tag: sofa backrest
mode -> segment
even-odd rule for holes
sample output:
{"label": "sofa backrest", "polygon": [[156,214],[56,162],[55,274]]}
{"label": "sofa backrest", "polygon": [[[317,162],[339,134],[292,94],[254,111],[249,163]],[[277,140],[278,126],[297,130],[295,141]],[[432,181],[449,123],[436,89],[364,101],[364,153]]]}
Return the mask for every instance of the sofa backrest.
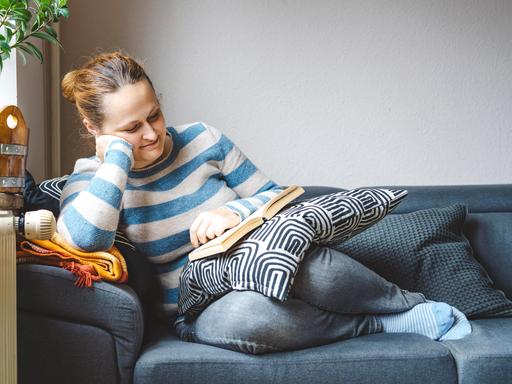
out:
{"label": "sofa backrest", "polygon": [[[408,197],[390,214],[401,214],[429,208],[439,208],[458,203],[468,206],[468,214],[463,230],[472,247],[474,256],[484,267],[497,288],[503,291],[509,299],[512,299],[512,184],[501,184],[499,185],[466,185],[444,186],[374,186],[379,188],[406,189],[409,193]],[[314,196],[346,190],[341,188],[320,186],[305,186],[305,194],[296,200],[303,200]]]}

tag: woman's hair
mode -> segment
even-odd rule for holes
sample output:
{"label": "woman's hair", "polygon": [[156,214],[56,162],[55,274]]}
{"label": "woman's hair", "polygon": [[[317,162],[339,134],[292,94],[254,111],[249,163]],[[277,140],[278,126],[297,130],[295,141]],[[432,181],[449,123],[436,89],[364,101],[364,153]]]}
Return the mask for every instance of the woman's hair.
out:
{"label": "woman's hair", "polygon": [[137,83],[142,80],[147,80],[154,90],[153,84],[140,64],[130,57],[119,52],[112,52],[110,53],[102,53],[92,58],[80,68],[69,72],[64,77],[61,84],[64,97],[76,106],[81,118],[86,118],[97,127],[101,127],[104,117],[104,112],[102,108],[102,101],[104,95],[115,92],[125,85]]}

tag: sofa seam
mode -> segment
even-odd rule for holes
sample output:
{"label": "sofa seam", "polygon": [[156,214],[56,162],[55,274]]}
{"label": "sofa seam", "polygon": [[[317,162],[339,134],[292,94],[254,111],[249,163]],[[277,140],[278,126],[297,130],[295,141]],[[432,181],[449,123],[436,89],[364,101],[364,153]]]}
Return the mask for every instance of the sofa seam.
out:
{"label": "sofa seam", "polygon": [[[381,358],[369,358],[353,359],[319,360],[317,361],[305,360],[281,362],[272,361],[272,365],[295,365],[299,364],[308,365],[317,365],[326,363],[329,364],[347,362],[351,362],[382,361],[390,360],[397,361],[395,360],[406,361],[411,360],[411,358],[418,359],[418,355],[409,355],[411,356],[391,359]],[[199,361],[189,361],[185,362],[181,361],[172,363],[168,362],[164,362],[157,365],[173,365],[177,364],[179,365],[186,364],[190,365],[195,364],[233,364],[233,360],[219,361],[206,361],[203,360]],[[249,355],[253,358],[257,359],[261,359],[261,362],[252,362],[236,361],[236,364],[253,365],[260,365],[269,363],[267,362],[264,356],[268,354],[257,355],[249,354],[244,355]],[[449,354],[444,356],[432,357],[427,357],[421,356],[421,360],[428,359],[437,359],[440,357],[454,357]],[[282,351],[277,353],[290,352],[294,352],[292,351]],[[146,362],[141,364],[146,365]]]}

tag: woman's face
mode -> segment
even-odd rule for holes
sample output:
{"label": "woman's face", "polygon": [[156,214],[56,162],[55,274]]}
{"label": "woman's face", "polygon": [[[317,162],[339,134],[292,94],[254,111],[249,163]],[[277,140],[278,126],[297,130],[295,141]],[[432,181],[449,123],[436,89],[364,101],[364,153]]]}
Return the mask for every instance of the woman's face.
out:
{"label": "woman's face", "polygon": [[164,152],[166,134],[165,121],[160,106],[154,91],[148,82],[145,80],[124,86],[114,93],[106,94],[103,98],[104,121],[101,128],[101,134],[115,135],[133,144],[134,168],[144,168],[156,162]]}

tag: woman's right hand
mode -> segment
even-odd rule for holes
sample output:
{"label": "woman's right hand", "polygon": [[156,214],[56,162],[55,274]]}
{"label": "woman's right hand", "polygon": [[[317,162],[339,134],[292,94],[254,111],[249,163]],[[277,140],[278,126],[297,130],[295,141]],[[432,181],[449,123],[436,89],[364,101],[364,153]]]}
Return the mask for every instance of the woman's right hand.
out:
{"label": "woman's right hand", "polygon": [[96,155],[100,160],[102,163],[104,160],[104,155],[106,150],[111,142],[115,140],[119,140],[126,141],[118,136],[105,134],[107,135],[99,135],[95,137],[96,145]]}

